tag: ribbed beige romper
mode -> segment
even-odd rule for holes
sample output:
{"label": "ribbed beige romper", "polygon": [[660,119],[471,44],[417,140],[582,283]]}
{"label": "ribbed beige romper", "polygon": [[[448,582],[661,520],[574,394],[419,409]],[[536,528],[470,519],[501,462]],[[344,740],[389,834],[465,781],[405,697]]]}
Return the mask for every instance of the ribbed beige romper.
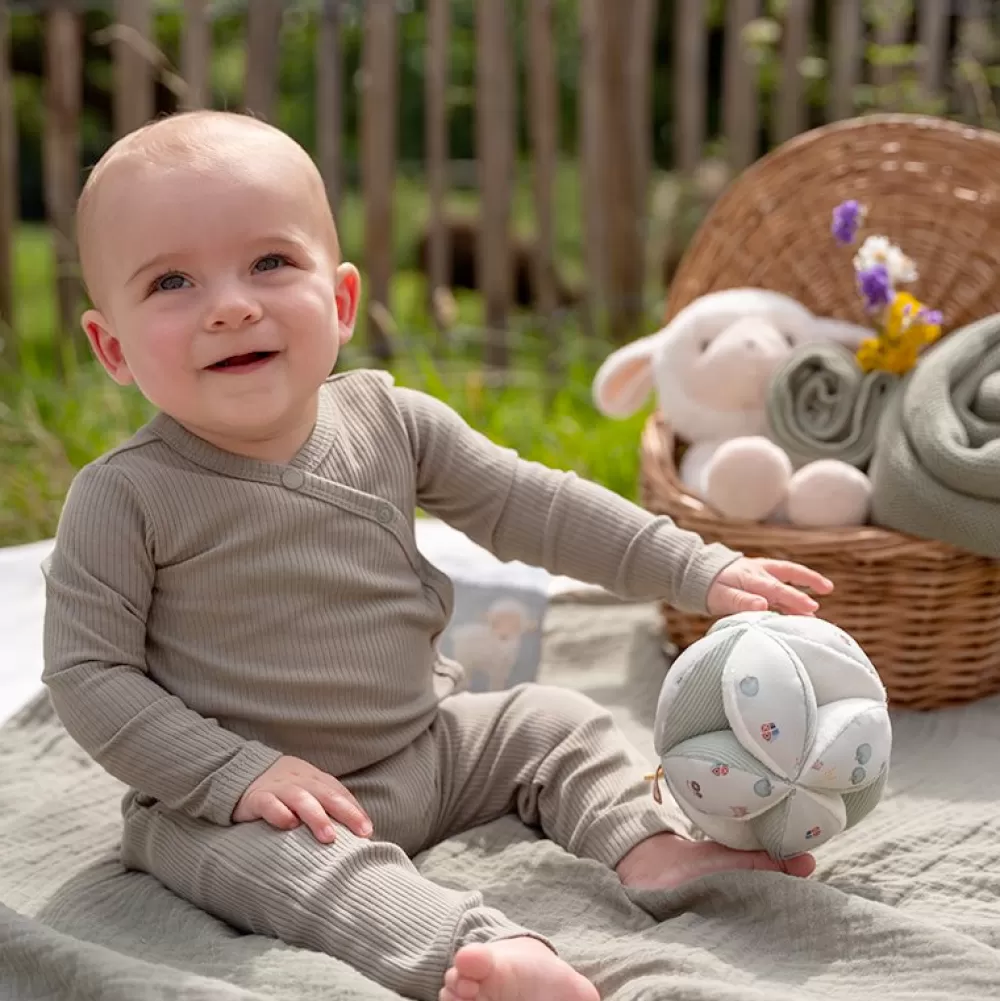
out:
{"label": "ribbed beige romper", "polygon": [[[68,495],[48,573],[44,678],[66,729],[107,771],[132,788],[124,802],[123,863],[153,874],[174,892],[237,927],[333,954],[398,994],[434,1000],[455,950],[463,944],[528,933],[472,894],[447,890],[420,877],[408,858],[452,834],[512,811],[573,853],[613,866],[638,841],[670,827],[671,815],[653,804],[638,761],[603,710],[580,694],[533,685],[498,694],[460,693],[461,669],[441,658],[434,645],[451,612],[451,582],[418,553],[412,525],[416,506],[441,517],[505,560],[516,559],[604,586],[622,595],[701,608],[712,578],[736,556],[573,476],[529,463],[492,444],[434,398],[395,386],[381,373],[361,372],[333,377],[323,388],[315,431],[291,464],[278,465],[223,453],[161,414],[126,444],[80,471]],[[249,784],[284,753],[304,758],[344,781],[372,817],[376,834],[367,842],[340,828],[334,845],[320,845],[304,827],[283,833],[261,822],[233,825],[230,815]]]}

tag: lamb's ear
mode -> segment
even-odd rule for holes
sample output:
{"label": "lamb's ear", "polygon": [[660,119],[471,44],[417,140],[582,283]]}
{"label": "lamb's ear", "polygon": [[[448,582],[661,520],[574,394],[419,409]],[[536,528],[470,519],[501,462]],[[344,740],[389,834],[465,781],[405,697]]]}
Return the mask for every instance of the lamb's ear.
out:
{"label": "lamb's ear", "polygon": [[853,351],[859,347],[863,340],[874,336],[874,330],[848,321],[827,317],[815,317],[814,328],[810,340],[823,340],[835,342]]}
{"label": "lamb's ear", "polygon": [[639,410],[653,389],[652,364],[652,352],[663,335],[661,331],[636,340],[615,351],[605,359],[594,378],[592,388],[592,394],[595,405],[603,415],[614,418],[625,418]]}

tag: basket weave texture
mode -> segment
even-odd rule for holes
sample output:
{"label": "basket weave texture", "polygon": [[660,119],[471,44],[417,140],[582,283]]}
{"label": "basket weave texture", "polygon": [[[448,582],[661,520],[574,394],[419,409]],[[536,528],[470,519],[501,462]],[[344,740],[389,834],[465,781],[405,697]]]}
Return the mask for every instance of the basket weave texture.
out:
{"label": "basket weave texture", "polygon": [[[817,129],[791,140],[745,171],[717,202],[688,247],[670,291],[667,320],[701,295],[733,287],[759,287],[789,294],[819,315],[867,322],[853,282],[852,249],[837,248],[830,235],[831,211],[842,200],[855,197],[869,206],[865,231],[885,234],[915,260],[921,277],[914,290],[920,300],[944,312],[946,331],[1000,311],[1000,134],[934,118],[903,115],[873,115]],[[835,594],[823,599],[820,614],[850,632],[874,661],[894,706],[925,710],[962,703],[1000,692],[1000,564],[934,541],[917,539],[875,527],[817,530],[726,520],[685,489],[677,475],[680,444],[657,413],[646,424],[641,445],[641,500],[649,510],[670,516],[681,526],[748,554],[803,562],[835,580]],[[704,634],[710,620],[662,606],[669,638],[683,649]]]}

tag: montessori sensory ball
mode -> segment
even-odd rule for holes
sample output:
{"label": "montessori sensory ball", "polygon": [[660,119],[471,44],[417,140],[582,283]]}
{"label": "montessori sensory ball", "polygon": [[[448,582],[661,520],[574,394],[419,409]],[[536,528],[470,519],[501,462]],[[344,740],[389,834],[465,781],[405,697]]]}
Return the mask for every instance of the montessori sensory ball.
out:
{"label": "montessori sensory ball", "polygon": [[815,849],[863,819],[878,804],[887,783],[892,737],[885,690],[874,667],[857,642],[842,629],[819,618],[754,611],[722,618],[676,659],[663,683],[656,712],[654,740],[666,784],[688,818],[712,839],[739,850],[764,850],[777,861]]}

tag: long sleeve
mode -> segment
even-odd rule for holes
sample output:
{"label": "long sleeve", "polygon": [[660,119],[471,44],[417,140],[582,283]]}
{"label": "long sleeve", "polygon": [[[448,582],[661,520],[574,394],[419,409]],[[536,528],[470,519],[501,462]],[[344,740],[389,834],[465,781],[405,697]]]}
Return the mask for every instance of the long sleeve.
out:
{"label": "long sleeve", "polygon": [[683,610],[703,612],[708,591],[714,578],[741,555],[719,544],[707,545],[697,534],[680,529],[667,517],[655,516],[609,490],[564,471],[558,471],[522,459],[473,430],[454,410],[430,396],[410,389],[395,388],[395,395],[413,447],[417,473],[418,504],[427,512],[443,519],[504,561],[517,560],[597,585],[625,598],[643,600],[661,599]]}
{"label": "long sleeve", "polygon": [[113,777],[177,810],[224,825],[230,823],[233,809],[249,784],[281,755],[256,741],[247,741],[188,708],[148,676],[145,657],[146,621],[154,588],[154,532],[138,495],[123,472],[111,464],[97,464],[81,470],[68,493],[47,574],[43,677],[56,710],[68,732]]}

